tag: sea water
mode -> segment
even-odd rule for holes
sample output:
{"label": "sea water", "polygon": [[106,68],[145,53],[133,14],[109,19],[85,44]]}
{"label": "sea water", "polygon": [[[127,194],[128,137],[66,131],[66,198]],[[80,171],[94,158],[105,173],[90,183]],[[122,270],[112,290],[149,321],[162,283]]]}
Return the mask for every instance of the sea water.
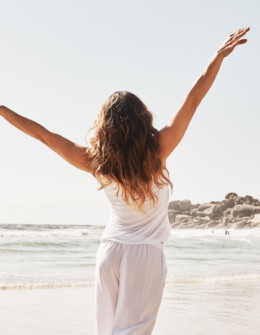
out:
{"label": "sea water", "polygon": [[[25,289],[90,286],[94,284],[95,260],[102,232],[104,227],[100,226],[52,225],[30,225],[0,224],[0,289]],[[248,230],[229,230],[230,235],[225,235],[225,230],[172,230],[170,239],[164,244],[168,270],[167,283],[172,284],[184,283],[189,284],[202,282],[207,283],[214,283],[250,281],[260,281],[260,229],[255,228]]]}
{"label": "sea water", "polygon": [[[229,230],[229,235],[225,235],[225,230],[171,230],[171,237],[165,244],[165,250],[168,272],[164,296],[154,334],[240,334],[255,335],[260,333],[260,324],[258,315],[260,314],[260,229],[255,228],[248,230]],[[30,225],[0,224],[0,290],[7,290],[15,293],[15,290],[38,290],[46,293],[58,288],[65,288],[69,291],[73,288],[94,287],[95,259],[104,227],[87,225]],[[93,328],[81,332],[87,334],[93,334]],[[57,329],[53,332],[46,332],[46,334],[59,334]],[[75,328],[73,334],[81,334]],[[37,328],[37,333],[45,334]],[[21,327],[18,334],[23,334]]]}

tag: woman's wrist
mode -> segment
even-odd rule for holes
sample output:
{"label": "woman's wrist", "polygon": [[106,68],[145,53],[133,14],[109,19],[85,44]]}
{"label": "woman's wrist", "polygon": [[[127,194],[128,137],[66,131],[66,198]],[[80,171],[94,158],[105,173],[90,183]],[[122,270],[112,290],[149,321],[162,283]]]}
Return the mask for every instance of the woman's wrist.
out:
{"label": "woman's wrist", "polygon": [[224,56],[222,52],[220,51],[222,50],[218,50],[218,52],[217,50],[213,57],[213,59],[215,59],[217,61],[222,62],[225,57]]}
{"label": "woman's wrist", "polygon": [[4,116],[4,114],[5,106],[1,105],[0,106],[0,116]]}
{"label": "woman's wrist", "polygon": [[222,50],[220,49],[216,51],[218,52],[215,53],[215,57],[220,60],[222,61],[225,57],[223,54]]}

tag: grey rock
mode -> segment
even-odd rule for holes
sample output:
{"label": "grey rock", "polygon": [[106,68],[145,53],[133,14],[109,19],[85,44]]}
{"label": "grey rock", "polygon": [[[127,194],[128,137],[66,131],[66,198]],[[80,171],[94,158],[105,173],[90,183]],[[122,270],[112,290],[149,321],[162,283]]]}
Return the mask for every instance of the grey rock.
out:
{"label": "grey rock", "polygon": [[250,201],[252,204],[254,202],[254,198],[251,196],[247,195],[243,198],[247,201]]}
{"label": "grey rock", "polygon": [[204,227],[209,228],[213,227],[226,229],[232,227],[235,229],[248,229],[256,227],[260,227],[260,203],[258,199],[255,199],[251,196],[247,195],[244,197],[239,196],[233,192],[227,194],[224,200],[220,201],[213,201],[201,204],[192,205],[190,200],[172,201],[169,203],[168,212],[169,219],[172,228],[177,228],[184,229],[189,228],[200,229]]}
{"label": "grey rock", "polygon": [[212,219],[214,219],[215,215],[215,207],[217,206],[214,206],[210,207],[204,210],[203,212],[204,216],[207,216],[211,218]]}
{"label": "grey rock", "polygon": [[227,217],[232,214],[232,210],[230,209],[228,209],[223,212],[223,216]]}
{"label": "grey rock", "polygon": [[225,197],[225,199],[231,199],[229,198],[233,199],[236,195],[237,197],[237,194],[232,192],[230,193],[228,193]]}
{"label": "grey rock", "polygon": [[209,208],[215,207],[215,204],[208,203],[204,203],[198,207],[198,211],[204,212],[203,211]]}
{"label": "grey rock", "polygon": [[226,225],[230,222],[229,221],[228,217],[223,217],[222,222],[223,226],[228,226]]}
{"label": "grey rock", "polygon": [[208,216],[204,216],[206,217],[200,217],[200,221],[203,223],[207,223],[211,221],[211,218]]}
{"label": "grey rock", "polygon": [[233,216],[243,217],[247,216],[251,216],[251,215],[260,213],[260,208],[258,206],[246,205],[236,205],[233,209]]}
{"label": "grey rock", "polygon": [[196,216],[195,215],[197,212],[197,208],[193,208],[195,209],[191,210],[190,215]]}
{"label": "grey rock", "polygon": [[180,215],[177,215],[175,220],[177,221],[175,222],[180,222],[184,220],[188,221],[191,220],[192,220],[193,217],[188,215],[178,214]]}
{"label": "grey rock", "polygon": [[170,201],[168,207],[169,210],[179,210],[178,203],[178,201]]}
{"label": "grey rock", "polygon": [[228,208],[226,204],[222,204],[220,205],[216,205],[215,209],[214,210],[214,216],[217,217],[221,217],[223,216],[223,212]]}
{"label": "grey rock", "polygon": [[177,214],[178,215],[183,213],[182,212],[178,210],[168,210],[168,214],[169,220],[170,223],[174,223],[176,219]]}
{"label": "grey rock", "polygon": [[190,211],[191,209],[191,201],[189,200],[182,200],[178,202],[178,208],[182,211]]}

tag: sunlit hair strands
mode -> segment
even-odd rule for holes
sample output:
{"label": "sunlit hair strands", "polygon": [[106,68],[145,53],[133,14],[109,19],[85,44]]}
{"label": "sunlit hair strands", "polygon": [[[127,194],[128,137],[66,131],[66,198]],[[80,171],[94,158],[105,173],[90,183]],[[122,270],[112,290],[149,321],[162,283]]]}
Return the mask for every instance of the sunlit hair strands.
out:
{"label": "sunlit hair strands", "polygon": [[172,187],[172,183],[164,172],[168,170],[164,168],[160,159],[160,148],[158,140],[158,130],[153,127],[153,114],[148,110],[146,106],[138,97],[131,93],[126,91],[120,91],[113,94],[105,101],[91,131],[94,130],[94,135],[90,140],[90,147],[87,149],[90,167],[94,176],[101,185],[99,191],[114,181],[117,188],[117,196],[121,192],[123,199],[128,206],[138,211],[142,211],[142,207],[147,197],[153,206],[156,204],[157,197],[153,192],[152,186],[163,187],[163,185],[168,184]]}

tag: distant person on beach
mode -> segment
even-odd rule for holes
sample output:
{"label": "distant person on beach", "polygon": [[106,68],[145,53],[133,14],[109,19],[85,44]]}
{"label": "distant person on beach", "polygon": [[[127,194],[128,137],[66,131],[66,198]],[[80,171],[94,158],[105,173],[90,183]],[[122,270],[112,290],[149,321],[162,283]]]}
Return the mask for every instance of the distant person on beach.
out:
{"label": "distant person on beach", "polygon": [[238,45],[246,43],[247,39],[241,39],[250,29],[244,28],[229,36],[222,46],[217,50],[206,69],[190,90],[183,104],[165,127],[159,131],[153,127],[153,115],[138,97],[128,91],[119,91],[112,94],[104,103],[93,127],[94,133],[89,147],[78,145],[57,134],[51,132],[33,121],[21,116],[4,106],[0,106],[0,115],[15,127],[45,144],[73,166],[91,174],[96,178],[111,204],[111,216],[102,236],[96,260],[95,306],[96,310],[96,329],[98,335],[125,335],[129,334],[147,335],[152,333],[161,301],[167,273],[163,244],[170,236],[170,227],[167,214],[171,183],[165,161],[181,141],[196,110],[209,90],[215,79],[223,61]]}

